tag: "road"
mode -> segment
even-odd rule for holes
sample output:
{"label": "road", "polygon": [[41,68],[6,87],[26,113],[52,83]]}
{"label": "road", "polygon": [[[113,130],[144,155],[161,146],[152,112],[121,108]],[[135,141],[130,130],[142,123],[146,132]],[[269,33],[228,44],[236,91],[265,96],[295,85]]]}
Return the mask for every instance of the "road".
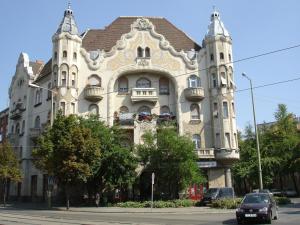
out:
{"label": "road", "polygon": [[[232,210],[203,210],[199,208],[163,209],[154,209],[151,213],[150,209],[144,210],[133,209],[132,211],[128,211],[121,209],[101,209],[93,208],[82,210],[77,208],[72,211],[58,210],[44,210],[22,209],[8,208],[6,209],[0,208],[0,225],[35,225],[39,224],[48,225],[60,224],[64,225],[71,224],[88,225],[97,224],[102,225],[106,224],[113,225],[125,225],[130,224],[135,225],[139,224],[144,225],[160,225],[164,224],[169,225],[182,225],[188,224],[195,225],[226,224],[236,224],[235,217],[235,212]],[[279,212],[279,220],[273,221],[273,224],[284,225],[282,224],[296,225],[300,225],[300,203],[284,207],[280,207]]]}

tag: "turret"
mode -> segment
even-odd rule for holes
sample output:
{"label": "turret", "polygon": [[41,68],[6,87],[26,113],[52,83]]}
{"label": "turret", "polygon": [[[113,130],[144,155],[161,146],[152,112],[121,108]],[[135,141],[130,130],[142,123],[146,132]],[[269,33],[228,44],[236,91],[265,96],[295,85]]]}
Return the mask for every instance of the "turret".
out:
{"label": "turret", "polygon": [[57,91],[54,104],[54,113],[57,109],[61,109],[64,114],[72,114],[77,112],[77,99],[78,95],[77,91],[78,85],[78,79],[79,65],[78,58],[82,41],[79,35],[77,26],[74,17],[73,12],[69,4],[68,8],[65,10],[63,18],[56,32],[52,38],[53,45],[52,60],[52,88],[55,87]]}
{"label": "turret", "polygon": [[[233,75],[232,52],[232,40],[229,33],[222,22],[218,11],[214,10],[212,14],[211,13],[210,23],[208,27],[207,33],[203,42],[206,51],[208,66],[207,74],[209,82],[210,97],[212,117],[212,122],[214,142],[214,146],[217,153],[221,151],[233,152],[238,148],[236,122],[235,117],[234,96],[233,92],[235,88]],[[236,155],[229,154],[228,160],[238,158],[238,154]],[[220,159],[226,160],[226,157],[220,157]],[[216,154],[216,158],[218,158],[218,154]]]}

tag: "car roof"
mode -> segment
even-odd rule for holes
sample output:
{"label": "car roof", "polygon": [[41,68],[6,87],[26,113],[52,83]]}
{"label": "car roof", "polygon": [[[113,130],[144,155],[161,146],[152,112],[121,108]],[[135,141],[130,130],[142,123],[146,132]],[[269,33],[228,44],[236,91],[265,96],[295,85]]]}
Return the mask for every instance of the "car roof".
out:
{"label": "car roof", "polygon": [[250,193],[246,194],[246,196],[257,195],[263,195],[270,196],[270,194],[268,193],[264,193],[258,192],[260,193]]}

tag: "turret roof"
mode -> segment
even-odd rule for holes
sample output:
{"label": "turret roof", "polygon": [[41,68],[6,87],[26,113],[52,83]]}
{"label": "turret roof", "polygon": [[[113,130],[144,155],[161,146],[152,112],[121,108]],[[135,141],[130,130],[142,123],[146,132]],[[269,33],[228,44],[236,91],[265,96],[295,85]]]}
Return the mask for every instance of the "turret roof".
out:
{"label": "turret roof", "polygon": [[206,37],[213,37],[218,35],[222,35],[226,37],[230,37],[230,36],[229,32],[228,32],[220,18],[219,12],[215,10],[214,11],[211,15],[211,21],[207,31]]}
{"label": "turret roof", "polygon": [[56,32],[56,34],[59,34],[63,32],[67,32],[73,35],[78,35],[78,29],[73,15],[73,11],[71,10],[70,3],[68,7],[66,10],[65,10],[63,19]]}

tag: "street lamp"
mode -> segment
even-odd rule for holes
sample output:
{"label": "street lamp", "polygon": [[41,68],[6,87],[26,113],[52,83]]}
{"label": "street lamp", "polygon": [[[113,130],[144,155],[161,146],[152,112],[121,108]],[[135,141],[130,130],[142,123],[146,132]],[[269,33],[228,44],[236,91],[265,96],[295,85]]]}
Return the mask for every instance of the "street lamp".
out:
{"label": "street lamp", "polygon": [[251,96],[252,100],[253,116],[254,124],[256,139],[256,143],[258,158],[259,177],[259,185],[261,191],[263,188],[262,175],[261,162],[260,149],[259,144],[259,140],[257,128],[256,119],[255,109],[253,93],[252,80],[244,73],[242,73],[242,76],[249,80],[250,84]]}
{"label": "street lamp", "polygon": [[54,113],[53,115],[54,110],[53,105],[53,94],[57,94],[57,92],[47,88],[31,83],[29,83],[29,87],[35,88],[39,88],[44,89],[51,92],[51,108],[50,123],[51,127],[53,125]]}

